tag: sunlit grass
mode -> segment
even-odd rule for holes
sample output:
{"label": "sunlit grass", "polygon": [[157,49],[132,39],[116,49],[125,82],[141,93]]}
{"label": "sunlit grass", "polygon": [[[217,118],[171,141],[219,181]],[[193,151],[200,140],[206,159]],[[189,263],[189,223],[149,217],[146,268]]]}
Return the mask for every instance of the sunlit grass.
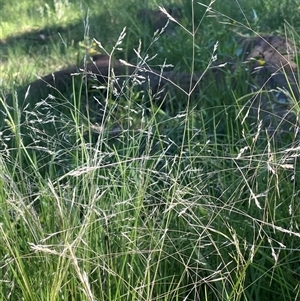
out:
{"label": "sunlit grass", "polygon": [[[261,127],[259,122],[250,124],[245,121],[245,102],[250,96],[244,79],[233,90],[225,86],[232,82],[231,74],[224,73],[225,82],[212,83],[195,99],[188,94],[170,94],[160,103],[129,86],[121,93],[94,94],[93,100],[104,101],[102,115],[107,117],[100,122],[88,113],[85,106],[88,88],[75,80],[63,96],[56,91],[44,101],[28,104],[23,94],[13,93],[8,104],[4,91],[17,88],[32,79],[32,72],[47,74],[42,61],[27,58],[22,45],[15,45],[3,62],[9,67],[0,96],[1,119],[0,184],[0,295],[3,300],[47,301],[66,300],[172,300],[239,301],[270,300],[296,301],[300,294],[299,247],[299,144],[296,136],[283,143],[271,138]],[[214,52],[221,57],[227,51],[234,55],[235,41],[230,40],[232,33],[216,19],[206,17],[212,12],[195,3],[193,13],[202,13],[201,17],[186,14],[182,23],[200,18],[200,27],[188,25],[188,31],[178,33],[178,39],[164,35],[157,37],[146,36],[140,45],[135,31],[128,26],[122,33],[123,26],[107,27],[111,37],[93,36],[111,56],[126,59],[135,52],[134,63],[139,66],[146,57],[158,54],[149,64],[162,65],[162,58],[182,69],[201,71],[207,67]],[[45,45],[45,59],[54,71],[85,54],[79,43],[71,43],[68,31],[61,36],[66,43],[61,49],[55,41]],[[69,11],[59,19],[53,20],[53,24],[71,21],[76,14],[68,1],[54,2],[47,23],[51,21],[58,12],[56,5]],[[244,13],[237,23],[249,18],[244,24],[251,34],[262,26],[259,20],[252,20],[253,11],[248,10],[249,3],[239,2]],[[264,6],[254,2],[256,18],[269,11],[268,3]],[[226,16],[227,12],[220,0],[210,4]],[[91,31],[76,39],[82,42],[91,40]],[[18,51],[26,63],[18,69]],[[220,39],[217,47],[213,26],[220,26],[216,36]],[[36,15],[30,15],[29,23],[37,22]],[[28,4],[23,4],[29,11],[36,9]],[[36,7],[48,5],[36,1]],[[134,11],[129,0],[128,5],[129,12]],[[6,38],[12,34],[7,29]]]}

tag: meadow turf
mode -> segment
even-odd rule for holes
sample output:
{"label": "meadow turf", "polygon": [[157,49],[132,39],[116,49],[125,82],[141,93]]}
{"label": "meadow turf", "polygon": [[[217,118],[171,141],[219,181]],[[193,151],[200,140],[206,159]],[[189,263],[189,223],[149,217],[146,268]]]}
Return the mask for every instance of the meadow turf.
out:
{"label": "meadow turf", "polygon": [[[253,0],[177,1],[58,0],[48,1],[1,0],[0,65],[0,300],[49,301],[101,301],[138,300],[173,301],[186,300],[209,301],[296,301],[300,299],[300,152],[299,135],[291,135],[282,139],[273,139],[260,127],[259,120],[248,122],[246,102],[250,98],[247,77],[242,73],[234,76],[224,68],[224,76],[218,81],[200,82],[201,92],[196,95],[180,92],[179,86],[158,101],[153,93],[125,84],[121,94],[109,89],[102,93],[96,83],[90,84],[75,77],[63,92],[49,88],[45,99],[28,98],[27,85],[37,78],[72,65],[83,66],[90,61],[92,53],[102,53],[138,65],[145,62],[154,69],[173,69],[193,73],[206,71],[209,75],[211,65],[240,60],[236,35],[254,36],[258,33],[286,36],[299,47],[300,1]],[[171,33],[156,33],[142,20],[136,17],[139,8],[157,9],[158,5],[167,7],[174,6],[183,8],[180,23]],[[299,103],[295,108],[300,116]]]}

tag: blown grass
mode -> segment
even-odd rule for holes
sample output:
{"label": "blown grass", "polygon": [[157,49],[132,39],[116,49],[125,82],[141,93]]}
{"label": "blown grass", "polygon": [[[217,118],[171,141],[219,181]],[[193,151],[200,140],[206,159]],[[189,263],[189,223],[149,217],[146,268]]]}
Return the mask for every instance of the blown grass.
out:
{"label": "blown grass", "polygon": [[[60,107],[50,97],[29,107],[17,92],[19,87],[35,79],[34,73],[41,76],[87,57],[94,37],[111,56],[128,60],[134,58],[136,64],[146,62],[157,68],[165,62],[178,69],[193,72],[209,69],[216,55],[221,63],[229,56],[236,56],[237,46],[232,36],[234,31],[251,34],[263,30],[288,34],[299,44],[299,21],[294,12],[300,4],[283,0],[277,8],[286,22],[280,22],[269,1],[234,1],[229,8],[227,1],[179,1],[184,8],[182,27],[177,27],[175,36],[143,32],[143,23],[135,19],[136,10],[145,3],[110,1],[99,7],[98,1],[86,1],[84,6],[75,1],[36,2],[5,3],[1,50],[1,86],[0,217],[0,300],[48,301],[65,300],[205,300],[244,301],[265,300],[298,301],[300,294],[300,271],[299,142],[296,137],[279,142],[266,135],[257,122],[257,130],[253,132],[250,124],[243,122],[247,82],[242,76],[235,88],[231,90],[232,76],[225,73],[226,83],[209,83],[195,100],[190,94],[171,93],[160,103],[127,86],[116,96],[109,89],[106,95],[96,93],[93,99],[99,102],[106,117],[100,123],[82,109],[82,104],[87,102],[88,87],[75,82],[68,92],[60,96]],[[14,91],[11,104],[6,103],[6,91]],[[149,6],[156,7],[156,1],[147,1]],[[126,24],[126,36],[120,34]]]}

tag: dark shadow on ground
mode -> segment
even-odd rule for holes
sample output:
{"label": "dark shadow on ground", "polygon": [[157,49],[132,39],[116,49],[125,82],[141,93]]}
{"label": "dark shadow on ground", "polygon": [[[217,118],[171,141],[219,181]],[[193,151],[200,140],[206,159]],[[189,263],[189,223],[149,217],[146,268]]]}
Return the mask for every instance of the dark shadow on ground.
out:
{"label": "dark shadow on ground", "polygon": [[84,24],[86,20],[79,20],[76,22],[64,25],[55,25],[36,30],[34,30],[17,35],[11,36],[5,39],[0,40],[0,61],[3,62],[8,61],[10,49],[18,48],[18,55],[27,55],[39,53],[45,48],[60,44],[73,45],[77,46],[79,42],[83,41],[84,37],[88,34],[89,37],[99,39],[105,46],[110,44],[110,42],[115,43],[118,36],[122,29],[122,22],[118,22],[118,19],[113,17],[111,13],[108,13],[96,15],[88,18],[88,27]]}

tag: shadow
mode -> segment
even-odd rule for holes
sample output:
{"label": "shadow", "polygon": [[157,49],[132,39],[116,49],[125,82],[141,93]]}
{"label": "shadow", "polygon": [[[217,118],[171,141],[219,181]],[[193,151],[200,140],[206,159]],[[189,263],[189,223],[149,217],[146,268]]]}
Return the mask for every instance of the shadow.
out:
{"label": "shadow", "polygon": [[[121,22],[117,22],[117,18],[113,18],[111,13],[102,13],[88,18],[88,27],[84,24],[85,20],[79,20],[75,22],[63,25],[58,25],[48,26],[41,29],[31,31],[16,35],[0,40],[0,62],[6,62],[9,58],[10,52],[17,48],[17,54],[21,56],[26,55],[41,53],[44,49],[55,46],[66,44],[65,50],[66,52],[69,45],[75,45],[75,47],[79,47],[78,43],[83,41],[85,36],[98,39],[106,46],[113,45],[122,29]],[[113,28],[113,30],[103,30],[109,26]]]}
{"label": "shadow", "polygon": [[56,26],[46,27],[42,29],[32,31],[9,37],[6,39],[0,41],[1,61],[7,60],[10,49],[19,48],[21,53],[28,54],[28,52],[39,52],[39,50],[49,44],[55,43],[61,41],[60,35],[64,37],[75,39],[79,42],[79,37],[83,38],[83,28],[82,23],[77,23],[73,24],[69,24],[66,26]]}

